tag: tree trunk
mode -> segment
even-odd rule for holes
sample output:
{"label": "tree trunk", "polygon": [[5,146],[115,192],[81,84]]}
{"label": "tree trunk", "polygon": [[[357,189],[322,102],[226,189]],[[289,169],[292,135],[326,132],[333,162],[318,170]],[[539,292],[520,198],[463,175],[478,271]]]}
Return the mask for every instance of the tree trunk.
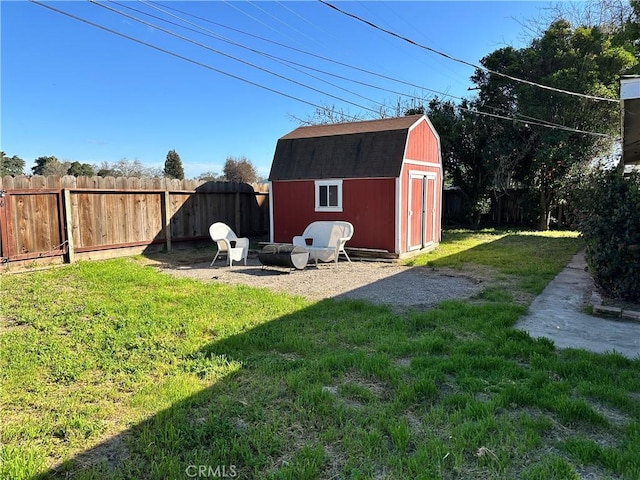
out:
{"label": "tree trunk", "polygon": [[482,212],[479,210],[475,212],[474,212],[472,221],[474,230],[478,230],[480,229],[481,219]]}
{"label": "tree trunk", "polygon": [[494,223],[498,226],[502,226],[503,214],[503,207],[502,196],[498,196],[498,195],[494,193],[493,196],[494,201],[493,204]]}
{"label": "tree trunk", "polygon": [[541,191],[539,198],[539,213],[540,213],[538,225],[538,230],[543,231],[549,230],[550,214],[549,203],[550,203],[548,198],[544,191]]}

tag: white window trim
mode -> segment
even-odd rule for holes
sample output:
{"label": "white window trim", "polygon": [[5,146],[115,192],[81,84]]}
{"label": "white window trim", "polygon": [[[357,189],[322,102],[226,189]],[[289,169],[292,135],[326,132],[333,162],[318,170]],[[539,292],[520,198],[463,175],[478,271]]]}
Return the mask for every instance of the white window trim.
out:
{"label": "white window trim", "polygon": [[[314,180],[315,186],[315,212],[343,212],[343,201],[342,203],[343,196],[342,192],[343,186],[343,180]],[[320,186],[337,186],[338,194],[338,206],[320,206]]]}

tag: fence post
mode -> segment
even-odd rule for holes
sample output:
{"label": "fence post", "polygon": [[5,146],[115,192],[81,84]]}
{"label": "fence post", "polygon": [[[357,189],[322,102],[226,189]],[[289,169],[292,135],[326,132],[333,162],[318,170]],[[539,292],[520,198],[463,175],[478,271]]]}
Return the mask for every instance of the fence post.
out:
{"label": "fence post", "polygon": [[75,249],[73,235],[72,215],[71,200],[71,193],[69,189],[65,188],[62,189],[63,195],[63,206],[65,226],[66,233],[67,247],[67,259],[68,263],[74,263],[75,259]]}
{"label": "fence post", "polygon": [[[0,185],[0,264],[4,262],[6,257],[7,259],[10,255],[9,250],[8,221],[7,215],[6,202],[6,191]],[[0,177],[0,181],[3,179]]]}
{"label": "fence post", "polygon": [[172,247],[171,244],[171,227],[170,220],[171,222],[170,205],[170,194],[168,190],[165,190],[161,197],[161,209],[162,223],[166,241],[166,248],[167,252],[170,252]]}

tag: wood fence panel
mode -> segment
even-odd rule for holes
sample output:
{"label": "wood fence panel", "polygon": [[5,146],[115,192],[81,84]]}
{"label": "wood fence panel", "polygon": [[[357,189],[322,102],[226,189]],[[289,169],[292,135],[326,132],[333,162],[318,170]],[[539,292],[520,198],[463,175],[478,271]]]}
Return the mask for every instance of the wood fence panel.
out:
{"label": "wood fence panel", "polygon": [[[92,197],[101,204],[101,208],[97,208],[96,212],[100,219],[100,229],[96,246],[113,245],[121,243],[118,233],[122,230],[124,222],[124,217],[125,211],[118,204],[118,197],[110,192],[105,194],[95,195]],[[114,188],[117,188],[117,178],[115,181]]]}
{"label": "wood fence panel", "polygon": [[60,193],[51,195],[42,195],[45,197],[36,206],[35,216],[36,224],[40,225],[37,231],[45,230],[47,233],[43,235],[43,240],[49,244],[49,250],[62,248],[63,239],[62,234],[64,230],[64,225],[60,223],[63,216],[61,209],[61,191]]}
{"label": "wood fence panel", "polygon": [[22,255],[43,253],[43,255],[60,248],[63,242],[61,225],[59,224],[61,216],[59,194],[53,193],[41,193],[36,195],[30,194],[12,194],[8,203],[10,209],[9,213],[11,228],[10,248],[14,255]]}
{"label": "wood fence panel", "polygon": [[[199,214],[200,218],[199,221],[205,234],[208,235],[208,230],[211,224],[217,222],[221,222],[225,223],[235,230],[235,217],[233,213],[235,207],[234,194],[223,192],[218,193],[203,193],[195,195],[199,198],[200,209]],[[244,235],[244,231],[234,232],[240,236]]]}
{"label": "wood fence panel", "polygon": [[206,230],[202,228],[202,213],[198,211],[207,203],[202,201],[202,194],[175,193],[171,193],[170,197],[171,213],[171,226],[172,238],[176,240],[203,237],[208,234]]}
{"label": "wood fence panel", "polygon": [[73,212],[73,217],[72,222],[73,228],[72,232],[76,249],[82,248],[86,246],[95,244],[96,219],[89,207],[91,203],[90,200],[90,194],[86,193],[72,193],[71,198],[76,200],[77,210]]}
{"label": "wood fence panel", "polygon": [[210,224],[208,217],[207,210],[208,204],[206,195],[196,193],[190,195],[190,210],[192,214],[189,218],[189,220],[192,225],[191,230],[193,237],[208,237],[208,228]]}
{"label": "wood fence panel", "polygon": [[243,231],[251,235],[258,235],[269,231],[269,213],[268,194],[256,192],[252,194],[241,194],[240,201],[240,211],[244,213],[241,216],[241,222]]}
{"label": "wood fence panel", "polygon": [[70,217],[67,222],[70,226],[71,234],[74,244],[74,248],[78,248],[80,245],[82,234],[83,233],[80,229],[81,219],[81,214],[83,211],[81,207],[82,196],[74,193],[68,192],[70,203],[68,210],[70,213]]}
{"label": "wood fence panel", "polygon": [[163,239],[160,194],[156,192],[147,193],[137,190],[133,192],[79,192],[72,195],[78,198],[78,208],[79,212],[74,218],[74,237],[76,241],[77,248],[86,250],[91,247],[103,248],[107,246],[147,243]]}
{"label": "wood fence panel", "polygon": [[144,214],[141,220],[141,225],[140,229],[141,235],[141,241],[155,241],[163,240],[166,238],[163,226],[162,213],[162,193],[155,193],[153,194],[143,194],[141,200],[141,205],[144,205]]}
{"label": "wood fence panel", "polygon": [[[0,230],[4,244],[1,251],[10,261],[49,255],[63,255],[63,251],[55,248],[65,243],[65,232],[69,232],[76,251],[80,253],[165,242],[208,238],[208,227],[217,220],[226,223],[243,236],[267,233],[269,227],[268,194],[258,192],[267,187],[229,182],[210,182],[157,178],[132,178],[53,176],[0,177],[0,189],[7,190],[8,206],[0,217]],[[171,237],[166,239],[162,214],[165,196],[168,205]]]}
{"label": "wood fence panel", "polygon": [[187,224],[189,223],[184,220],[185,214],[183,210],[184,205],[188,198],[188,195],[171,193],[169,196],[169,204],[168,206],[169,210],[168,215],[170,219],[171,237],[175,240],[188,237],[188,231]]}

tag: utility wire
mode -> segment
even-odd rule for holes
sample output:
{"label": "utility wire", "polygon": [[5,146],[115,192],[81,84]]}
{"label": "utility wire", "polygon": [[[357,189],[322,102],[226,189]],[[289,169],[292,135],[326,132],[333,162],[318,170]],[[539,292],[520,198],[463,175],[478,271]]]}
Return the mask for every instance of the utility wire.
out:
{"label": "utility wire", "polygon": [[456,62],[496,75],[521,83],[556,92],[594,100],[618,103],[618,100],[609,98],[589,95],[556,88],[515,77],[474,64],[457,58],[435,49],[421,44],[415,41],[379,26],[354,14],[347,12],[332,4],[324,0],[317,0],[321,3],[329,7],[342,14],[354,19],[382,32],[395,37],[408,43]]}
{"label": "utility wire", "polygon": [[[121,7],[129,9],[190,31],[210,37],[266,57],[279,62],[294,65],[326,75],[343,80],[390,93],[404,97],[416,98],[415,96],[369,83],[360,81],[347,77],[289,60],[285,58],[263,52],[231,40],[195,23],[189,21],[168,11],[158,7],[151,2],[139,0],[142,3],[163,13],[208,33],[204,33],[185,26],[119,3],[113,0],[106,0]],[[386,105],[322,79],[318,77],[311,75],[312,77],[376,104],[386,108]],[[460,100],[464,98],[429,89],[425,87],[421,87],[421,89]],[[542,122],[546,121],[524,116],[523,117]],[[187,12],[180,12],[182,14],[195,17]],[[488,107],[498,110],[503,110],[496,107]],[[178,9],[167,7],[174,11],[178,11]],[[207,21],[207,19],[201,18],[201,20]]]}
{"label": "utility wire", "polygon": [[317,40],[311,37],[305,33],[292,26],[288,24],[278,17],[272,14],[268,11],[259,6],[258,4],[251,2],[251,0],[244,0],[248,3],[254,7],[275,20],[280,23],[291,29],[296,33],[312,41],[317,42]]}
{"label": "utility wire", "polygon": [[505,116],[463,107],[461,106],[454,106],[460,110],[475,114],[478,114],[500,119],[519,122],[528,125],[533,125],[576,133],[584,134],[598,137],[614,139],[612,135],[582,130],[557,124],[553,124],[542,120],[528,120]]}
{"label": "utility wire", "polygon": [[[163,48],[138,39],[112,29],[77,16],[36,0],[29,0],[30,2],[58,13],[73,19],[100,29],[118,36],[153,49],[188,62],[234,79],[271,92],[279,95],[311,106],[322,110],[325,107],[311,102],[260,84],[216,68],[209,65]],[[350,115],[344,115],[355,120],[358,118]]]}
{"label": "utility wire", "polygon": [[331,82],[327,80],[294,67],[292,65],[354,83],[404,96],[411,96],[401,92],[394,91],[355,80],[296,62],[252,48],[220,35],[213,31],[175,15],[156,6],[148,2],[141,1],[150,7],[190,25],[197,27],[200,31],[179,24],[117,2],[113,0],[106,0],[123,8],[129,9],[179,27],[229,44],[249,51],[258,55],[268,58],[273,61],[283,64],[287,67],[346,92],[383,107],[385,107],[385,105],[363,95]]}
{"label": "utility wire", "polygon": [[215,53],[246,65],[281,79],[330,97],[340,101],[377,114],[376,110],[366,107],[329,93],[318,89],[269,70],[247,61],[213,48],[201,43],[173,32],[157,25],[153,24],[100,3],[95,0],[88,0],[93,4],[155,29]]}
{"label": "utility wire", "polygon": [[282,2],[278,0],[275,0],[280,6],[299,18],[317,29],[322,33],[326,33],[323,29],[318,26],[305,17],[301,15],[293,9],[289,8],[286,4],[285,2]]}
{"label": "utility wire", "polygon": [[[356,66],[338,61],[330,58],[281,43],[267,38],[240,30],[181,10],[167,5],[161,4],[163,7],[214,25],[266,42],[279,46],[286,49],[300,53],[364,73],[376,76],[380,78],[423,90],[428,91],[440,95],[457,99],[463,98],[428,88],[420,85],[405,81]],[[152,4],[157,3],[153,1],[148,1],[144,3]]]}
{"label": "utility wire", "polygon": [[[280,34],[280,32],[270,25],[253,16],[249,13],[242,9],[234,5],[234,3],[227,0],[221,0],[225,3],[237,11],[259,23],[276,33]],[[293,41],[295,41],[295,39],[285,34],[281,34]]]}
{"label": "utility wire", "polygon": [[[224,71],[201,62],[133,37],[72,14],[36,0],[28,0],[32,3],[86,24],[97,28],[177,58],[226,76],[271,92],[290,99],[309,105],[318,109],[323,109],[324,107],[314,103],[257,83]],[[508,117],[458,106],[456,108],[472,113],[505,120],[531,124],[554,129],[558,129],[578,133],[604,137],[610,137],[610,135],[585,131],[559,125],[553,125],[531,121],[522,120],[512,117]],[[341,114],[345,117],[351,118],[353,120],[362,120],[351,115]],[[355,104],[353,105],[363,108],[362,106]]]}
{"label": "utility wire", "polygon": [[[173,14],[153,5],[154,2],[138,0],[164,13],[182,21],[188,24],[193,25],[205,31],[213,33],[218,39],[272,59],[277,59],[283,62],[289,63],[327,75],[328,75],[365,86],[396,94],[402,96],[406,96],[415,97],[406,94],[381,87],[364,82],[359,81],[311,67],[276,56],[259,51],[220,36],[214,32]],[[603,137],[610,137],[610,135],[596,132],[591,132],[570,127],[529,116],[515,113],[513,117],[486,112],[479,110],[462,107],[460,105],[461,110],[480,115],[484,115],[506,120],[516,121],[533,125],[552,127],[556,127],[561,130]],[[384,107],[385,105],[353,92],[348,92],[359,96]],[[487,106],[484,108],[489,108],[493,110],[509,113],[505,110],[498,107]],[[222,26],[221,25],[201,17],[196,18],[211,23]],[[447,94],[443,94],[460,100],[464,100],[463,98]],[[197,17],[187,12],[179,12],[187,15]],[[437,93],[442,93],[425,88],[423,89]],[[179,11],[175,8],[167,7],[175,11]],[[341,87],[331,84],[339,89]],[[117,3],[112,0],[112,3]]]}

